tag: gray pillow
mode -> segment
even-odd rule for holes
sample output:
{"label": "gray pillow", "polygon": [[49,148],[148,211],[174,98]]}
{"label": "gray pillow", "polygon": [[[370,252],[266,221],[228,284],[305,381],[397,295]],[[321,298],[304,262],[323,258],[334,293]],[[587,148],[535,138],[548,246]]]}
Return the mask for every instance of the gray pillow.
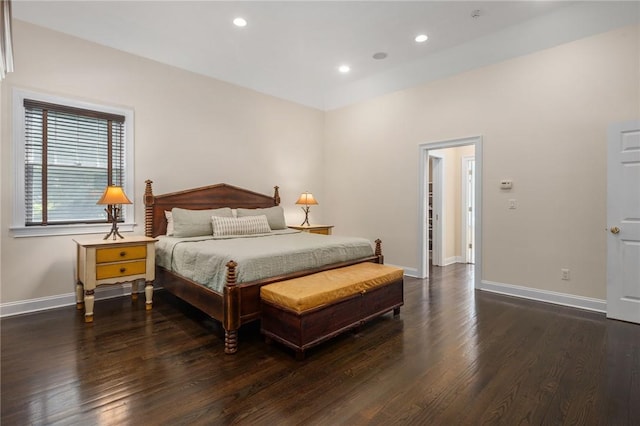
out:
{"label": "gray pillow", "polygon": [[287,228],[284,215],[284,209],[280,206],[273,206],[275,207],[265,208],[248,209],[240,208],[237,209],[237,217],[255,216],[266,215],[271,230],[278,230]]}
{"label": "gray pillow", "polygon": [[232,212],[230,208],[225,208],[202,210],[193,210],[178,208],[171,209],[174,226],[174,237],[190,237],[212,235],[213,233],[211,221],[211,216],[228,217],[232,217]]}

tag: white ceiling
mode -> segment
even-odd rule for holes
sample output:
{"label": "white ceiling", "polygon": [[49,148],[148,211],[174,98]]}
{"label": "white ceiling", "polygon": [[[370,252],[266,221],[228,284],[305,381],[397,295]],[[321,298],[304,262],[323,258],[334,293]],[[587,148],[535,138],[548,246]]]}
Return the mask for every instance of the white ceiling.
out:
{"label": "white ceiling", "polygon": [[[638,21],[638,2],[497,1],[257,1],[29,1],[13,0],[14,18],[66,33],[104,45],[319,109],[331,109],[419,83],[558,44],[591,34]],[[237,28],[231,22],[238,15],[249,21],[245,28]],[[352,71],[345,76],[337,72],[337,65],[348,63]],[[430,39],[419,45],[412,40],[419,33],[426,33]],[[372,54],[383,51],[389,55],[385,60],[374,60]],[[480,18],[470,16],[475,9],[480,11]]]}

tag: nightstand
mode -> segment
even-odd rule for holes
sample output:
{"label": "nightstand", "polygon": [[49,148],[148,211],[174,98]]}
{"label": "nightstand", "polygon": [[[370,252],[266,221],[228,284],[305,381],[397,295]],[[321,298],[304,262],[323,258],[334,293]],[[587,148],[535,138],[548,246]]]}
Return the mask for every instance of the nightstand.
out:
{"label": "nightstand", "polygon": [[96,286],[132,282],[132,300],[137,300],[138,281],[145,281],[146,310],[152,310],[153,281],[155,277],[155,239],[143,236],[131,236],[123,239],[119,239],[83,238],[74,239],[77,245],[76,292],[77,310],[85,309],[85,322],[93,322],[94,293]]}
{"label": "nightstand", "polygon": [[331,231],[334,226],[332,225],[304,225],[302,226],[288,226],[289,228],[311,233],[327,235],[331,235]]}

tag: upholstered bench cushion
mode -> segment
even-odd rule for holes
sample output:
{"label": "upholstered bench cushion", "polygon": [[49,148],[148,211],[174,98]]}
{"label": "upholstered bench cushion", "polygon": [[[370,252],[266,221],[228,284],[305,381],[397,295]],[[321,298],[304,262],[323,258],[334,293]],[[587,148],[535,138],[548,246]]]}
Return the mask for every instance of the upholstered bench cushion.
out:
{"label": "upholstered bench cushion", "polygon": [[403,278],[403,269],[381,264],[366,262],[340,268],[321,272],[306,276],[272,284],[261,287],[261,299],[299,313],[344,299],[359,293],[365,292],[376,287],[383,286]]}

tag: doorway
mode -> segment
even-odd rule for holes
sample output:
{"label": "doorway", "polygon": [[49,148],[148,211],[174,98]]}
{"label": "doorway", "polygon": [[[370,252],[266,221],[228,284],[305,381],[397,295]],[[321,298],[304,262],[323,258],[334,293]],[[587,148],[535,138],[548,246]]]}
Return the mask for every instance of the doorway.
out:
{"label": "doorway", "polygon": [[[429,228],[429,185],[433,176],[429,163],[430,157],[434,156],[434,151],[449,148],[473,146],[475,153],[475,160],[473,164],[475,174],[472,186],[472,193],[474,208],[472,212],[473,225],[471,254],[462,256],[472,258],[474,265],[474,288],[479,288],[482,276],[481,271],[482,264],[481,257],[482,236],[481,231],[481,220],[482,206],[481,202],[482,174],[482,136],[419,144],[419,156],[420,160],[419,167],[419,194],[418,257],[419,261],[417,274],[419,278],[429,278],[429,241],[430,237]],[[442,234],[436,231],[432,241],[440,247],[446,246],[442,242]],[[440,225],[442,228],[446,219],[440,214]],[[432,244],[434,261],[437,249]],[[437,199],[438,191],[433,190],[433,197]],[[445,257],[443,249],[440,254]],[[438,167],[434,165],[434,170]]]}

